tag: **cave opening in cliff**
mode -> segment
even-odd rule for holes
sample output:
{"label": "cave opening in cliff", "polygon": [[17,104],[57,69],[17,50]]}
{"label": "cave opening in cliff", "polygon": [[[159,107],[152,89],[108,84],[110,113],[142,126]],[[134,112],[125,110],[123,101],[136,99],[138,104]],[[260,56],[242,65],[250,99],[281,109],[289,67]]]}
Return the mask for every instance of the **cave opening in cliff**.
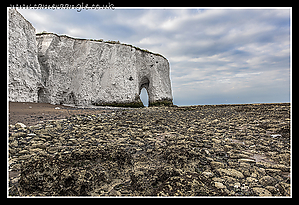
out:
{"label": "cave opening in cliff", "polygon": [[38,103],[49,103],[49,99],[47,98],[49,98],[49,94],[47,90],[48,89],[43,88],[39,88],[38,93]]}
{"label": "cave opening in cliff", "polygon": [[71,91],[68,95],[67,94],[65,98],[64,96],[64,101],[62,101],[66,104],[76,104],[76,97],[74,93],[72,92]]}

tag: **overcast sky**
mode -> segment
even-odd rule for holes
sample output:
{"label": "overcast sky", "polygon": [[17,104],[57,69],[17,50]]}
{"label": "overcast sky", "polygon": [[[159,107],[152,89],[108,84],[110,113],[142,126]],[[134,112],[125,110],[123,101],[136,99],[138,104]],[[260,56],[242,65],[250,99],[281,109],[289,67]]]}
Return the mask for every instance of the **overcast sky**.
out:
{"label": "overcast sky", "polygon": [[284,9],[121,9],[117,7],[113,10],[83,10],[78,13],[76,9],[70,10],[49,10],[17,9],[21,14],[32,23],[38,33],[44,31],[81,38],[113,40],[132,45],[161,54],[169,60],[174,104],[181,105],[240,103],[275,102],[290,102],[290,9]]}

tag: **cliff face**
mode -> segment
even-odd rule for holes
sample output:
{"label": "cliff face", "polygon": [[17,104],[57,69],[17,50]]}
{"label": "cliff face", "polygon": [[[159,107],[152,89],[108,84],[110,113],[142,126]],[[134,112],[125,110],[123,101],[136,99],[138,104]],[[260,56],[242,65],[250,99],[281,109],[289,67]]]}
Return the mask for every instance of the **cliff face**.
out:
{"label": "cliff face", "polygon": [[38,102],[38,89],[42,86],[40,82],[41,76],[41,72],[37,56],[37,51],[35,29],[23,16],[13,9],[9,9],[8,15],[9,19],[9,58],[8,60],[9,74],[8,91],[9,101],[20,102]]}
{"label": "cliff face", "polygon": [[[28,54],[24,53],[25,56],[31,55],[37,62],[32,63],[31,67],[23,65],[22,69],[29,70],[33,72],[32,83],[32,96],[29,101],[45,102],[55,104],[69,104],[86,105],[90,104],[103,105],[130,106],[143,106],[139,96],[142,88],[146,87],[149,98],[149,104],[153,105],[161,103],[168,104],[172,104],[172,97],[171,84],[169,76],[169,63],[163,56],[139,49],[133,46],[116,43],[101,42],[92,40],[77,39],[66,36],[61,36],[51,33],[36,34],[36,44],[32,44],[31,48],[26,48]],[[21,68],[10,64],[10,78],[16,73],[20,72]],[[12,96],[17,96],[14,98],[9,97],[11,101],[24,101],[22,97],[19,99],[12,88]],[[15,52],[16,49],[21,53],[25,48],[13,47],[9,51]],[[13,25],[23,29],[23,33],[29,31],[22,25]],[[21,96],[30,96],[25,91]],[[22,75],[19,80],[22,81]]]}
{"label": "cliff face", "polygon": [[70,37],[47,33],[38,35],[37,36],[38,57],[42,72],[42,80],[45,86],[40,92],[40,100],[45,102],[56,103],[97,104],[103,105],[108,104],[121,104],[140,103],[139,95],[143,87],[147,88],[150,104],[164,100],[172,101],[171,85],[169,77],[169,66],[168,62],[164,57],[141,50],[128,45],[106,43],[96,41],[70,38]]}

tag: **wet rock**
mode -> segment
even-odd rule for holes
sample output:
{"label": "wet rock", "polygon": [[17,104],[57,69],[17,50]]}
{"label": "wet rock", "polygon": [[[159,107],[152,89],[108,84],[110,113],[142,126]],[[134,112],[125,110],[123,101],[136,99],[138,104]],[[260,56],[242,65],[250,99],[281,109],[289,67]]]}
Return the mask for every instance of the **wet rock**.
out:
{"label": "wet rock", "polygon": [[[278,128],[290,122],[288,112],[278,112],[272,113],[271,109],[283,107],[285,105],[268,105],[216,106],[198,106],[183,108],[153,108],[124,110],[119,110],[99,115],[85,115],[75,116],[59,122],[53,121],[47,122],[37,129],[25,129],[9,126],[9,170],[20,173],[19,179],[11,177],[9,185],[11,195],[36,196],[169,196],[289,196],[291,192],[290,181],[290,143],[289,138],[279,137],[271,137],[270,128]],[[268,146],[270,151],[260,150],[259,145]],[[284,122],[280,125],[277,119]]]}
{"label": "wet rock", "polygon": [[279,191],[279,189],[278,189],[273,186],[266,186],[265,189],[266,189],[270,192],[271,192],[272,195],[276,195]]}
{"label": "wet rock", "polygon": [[234,169],[225,169],[219,168],[221,169],[217,169],[218,173],[222,176],[226,176],[225,175],[237,178],[244,178],[244,175],[240,172]]}
{"label": "wet rock", "polygon": [[266,173],[272,176],[280,175],[281,174],[281,170],[277,169],[265,169]]}
{"label": "wet rock", "polygon": [[224,168],[225,167],[223,163],[214,161],[213,160],[210,164],[212,168],[216,169],[220,168]]}
{"label": "wet rock", "polygon": [[276,188],[278,189],[281,194],[281,195],[285,195],[290,196],[290,190],[291,192],[290,188],[290,184],[288,183],[281,182],[277,184],[276,183],[275,188]]}
{"label": "wet rock", "polygon": [[258,187],[253,187],[255,188],[252,188],[254,194],[258,196],[272,196],[272,195],[267,189]]}
{"label": "wet rock", "polygon": [[276,184],[276,180],[272,177],[267,175],[268,176],[265,176],[260,179],[259,178],[259,183],[266,187],[267,186],[274,186]]}

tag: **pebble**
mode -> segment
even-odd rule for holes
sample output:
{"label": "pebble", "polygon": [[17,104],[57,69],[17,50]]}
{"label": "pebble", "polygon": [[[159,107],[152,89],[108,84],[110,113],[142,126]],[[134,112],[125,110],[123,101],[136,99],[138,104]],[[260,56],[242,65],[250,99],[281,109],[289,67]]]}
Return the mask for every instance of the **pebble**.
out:
{"label": "pebble", "polygon": [[289,196],[291,192],[290,157],[290,104],[284,104],[269,104],[177,107],[155,107],[151,108],[118,110],[97,115],[83,116],[79,115],[58,121],[48,121],[36,126],[28,127],[21,123],[17,123],[13,126],[9,126],[9,164],[10,176],[9,195],[36,196],[159,196]]}

